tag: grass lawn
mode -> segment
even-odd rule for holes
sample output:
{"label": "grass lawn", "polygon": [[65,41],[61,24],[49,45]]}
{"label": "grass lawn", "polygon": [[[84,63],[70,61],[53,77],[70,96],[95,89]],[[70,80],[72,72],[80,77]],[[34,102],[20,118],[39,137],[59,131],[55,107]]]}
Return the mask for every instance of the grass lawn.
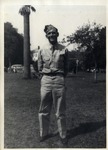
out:
{"label": "grass lawn", "polygon": [[[78,75],[70,75],[66,78],[67,94],[66,98],[67,104],[67,109],[66,113],[67,117],[67,125],[69,142],[68,145],[69,148],[106,148],[106,87],[105,74],[103,73],[98,74],[98,82],[96,83],[93,82],[93,73],[78,73]],[[59,140],[59,136],[57,135],[45,141],[46,142],[39,143],[39,131],[38,112],[40,101],[40,80],[36,79],[26,80],[22,79],[23,74],[19,73],[5,73],[5,89],[4,108],[5,112],[4,113],[4,142],[5,148],[60,148],[61,144]],[[57,129],[56,119],[54,114],[54,110],[52,109],[50,131],[56,131]]]}

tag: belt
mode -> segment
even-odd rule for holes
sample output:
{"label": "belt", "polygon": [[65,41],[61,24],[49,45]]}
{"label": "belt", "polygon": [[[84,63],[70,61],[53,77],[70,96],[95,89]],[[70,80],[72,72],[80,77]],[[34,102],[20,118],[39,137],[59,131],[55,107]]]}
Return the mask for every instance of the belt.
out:
{"label": "belt", "polygon": [[43,75],[52,76],[64,76],[64,74],[62,73],[43,73]]}

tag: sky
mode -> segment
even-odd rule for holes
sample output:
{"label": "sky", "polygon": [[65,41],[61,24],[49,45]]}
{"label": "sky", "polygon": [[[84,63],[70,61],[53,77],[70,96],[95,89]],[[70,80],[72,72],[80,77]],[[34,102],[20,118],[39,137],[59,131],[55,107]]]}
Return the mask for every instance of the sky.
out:
{"label": "sky", "polygon": [[[42,5],[32,5],[36,10],[36,12],[31,12],[30,19],[30,35],[31,49],[34,49],[38,47],[39,45],[40,47],[43,46],[47,41],[47,40],[45,36],[44,29],[45,25],[51,24],[58,28],[59,34],[58,41],[62,40],[65,36],[70,35],[76,31],[79,26],[81,26],[89,22],[91,23],[96,22],[97,24],[101,24],[102,26],[106,26],[106,6],[104,5],[44,5],[46,4]],[[22,16],[18,13],[20,8],[22,7],[22,5],[16,4],[11,5],[7,4],[5,4],[3,9],[4,13],[4,22],[8,22],[12,23],[13,27],[17,28],[19,33],[22,33],[23,35],[23,16]]]}

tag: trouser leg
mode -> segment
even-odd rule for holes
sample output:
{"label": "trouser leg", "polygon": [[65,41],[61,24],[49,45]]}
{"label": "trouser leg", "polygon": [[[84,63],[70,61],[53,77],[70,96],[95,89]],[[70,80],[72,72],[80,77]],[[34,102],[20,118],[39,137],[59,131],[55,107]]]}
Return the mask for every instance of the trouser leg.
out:
{"label": "trouser leg", "polygon": [[58,87],[53,90],[53,100],[54,106],[56,113],[57,120],[58,130],[61,138],[65,138],[66,136],[66,121],[65,112],[66,108],[65,95],[65,87],[64,86],[62,87]]}
{"label": "trouser leg", "polygon": [[48,134],[49,130],[50,115],[52,104],[52,94],[51,90],[50,90],[46,87],[41,87],[41,99],[39,111],[39,117],[40,131],[40,136],[46,136]]}

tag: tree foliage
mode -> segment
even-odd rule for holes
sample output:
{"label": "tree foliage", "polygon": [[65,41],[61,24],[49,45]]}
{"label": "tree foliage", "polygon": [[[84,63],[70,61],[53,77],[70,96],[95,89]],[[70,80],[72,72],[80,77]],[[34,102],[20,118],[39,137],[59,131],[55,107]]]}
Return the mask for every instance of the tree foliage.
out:
{"label": "tree foliage", "polygon": [[80,51],[84,51],[85,52],[84,59],[85,66],[86,68],[89,67],[94,66],[99,68],[100,67],[105,67],[106,63],[106,27],[102,27],[99,23],[98,25],[95,23],[91,24],[89,23],[82,26],[83,27],[78,27],[78,29],[71,35],[67,36],[67,40],[70,44],[72,43],[76,43],[78,44],[78,48]]}
{"label": "tree foliage", "polygon": [[31,9],[34,13],[36,10],[33,6],[29,5],[24,5],[24,6],[20,8],[19,13],[24,16],[24,15],[28,14],[28,16],[31,12]]}
{"label": "tree foliage", "polygon": [[5,23],[4,24],[4,56],[5,66],[9,67],[10,66],[15,63],[21,63],[22,65],[23,61],[23,37],[22,35],[18,33],[16,28],[14,28],[12,24],[8,22],[7,22]]}

